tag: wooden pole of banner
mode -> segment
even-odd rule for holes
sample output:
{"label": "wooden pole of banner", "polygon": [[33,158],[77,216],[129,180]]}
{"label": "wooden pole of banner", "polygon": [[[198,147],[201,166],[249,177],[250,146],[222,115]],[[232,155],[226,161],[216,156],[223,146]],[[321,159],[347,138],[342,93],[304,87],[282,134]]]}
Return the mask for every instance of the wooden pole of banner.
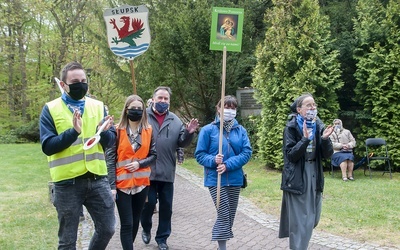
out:
{"label": "wooden pole of banner", "polygon": [[132,80],[133,90],[133,94],[137,95],[135,94],[137,94],[136,87],[135,75],[134,71],[134,67],[133,60],[130,60],[130,67]]}
{"label": "wooden pole of banner", "polygon": [[[223,127],[224,107],[225,89],[226,69],[226,46],[224,46],[223,51],[222,72],[221,100],[220,115],[220,120],[219,141],[219,154],[222,154],[223,134]],[[218,174],[217,183],[217,189],[216,206],[219,210],[220,200],[221,178],[221,174]]]}

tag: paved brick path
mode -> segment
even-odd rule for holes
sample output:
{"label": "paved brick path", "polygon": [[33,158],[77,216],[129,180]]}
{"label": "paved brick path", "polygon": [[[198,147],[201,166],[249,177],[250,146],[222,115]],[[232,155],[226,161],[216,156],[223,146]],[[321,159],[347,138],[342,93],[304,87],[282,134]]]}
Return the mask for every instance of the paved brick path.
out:
{"label": "paved brick path", "polygon": [[[217,248],[217,244],[211,241],[211,229],[216,216],[214,207],[207,189],[204,188],[202,179],[194,175],[185,169],[178,166],[175,184],[175,188],[172,223],[172,233],[167,242],[171,250],[209,250]],[[278,218],[264,213],[250,202],[246,199],[241,197],[239,203],[237,215],[235,221],[233,230],[235,237],[228,242],[227,246],[229,250],[247,250],[288,249],[288,239],[280,239],[277,237],[278,233]],[[309,249],[316,250],[339,249],[349,249],[372,250],[379,249],[390,250],[399,248],[389,248],[367,243],[360,243],[352,240],[321,232],[314,230],[313,236],[310,242]],[[93,226],[89,217],[86,215],[87,219],[80,225],[78,249],[87,249],[88,243],[93,230]],[[152,241],[146,246],[141,239],[141,227],[134,245],[136,250],[157,250],[157,245],[154,239],[159,214],[155,214],[153,218]],[[109,244],[107,250],[118,250],[122,249],[119,239],[119,220],[117,216],[117,227],[116,232]]]}

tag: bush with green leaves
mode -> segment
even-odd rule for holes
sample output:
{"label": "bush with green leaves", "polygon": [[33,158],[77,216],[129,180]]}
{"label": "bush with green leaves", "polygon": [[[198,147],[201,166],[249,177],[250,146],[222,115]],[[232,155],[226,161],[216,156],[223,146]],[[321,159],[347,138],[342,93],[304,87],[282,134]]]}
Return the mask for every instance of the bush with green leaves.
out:
{"label": "bush with green leaves", "polygon": [[[391,0],[387,5],[383,5],[380,0],[359,0],[357,7],[358,18],[355,21],[355,29],[359,42],[356,52],[357,64],[357,70],[355,74],[358,81],[356,89],[356,100],[363,104],[363,115],[359,135],[360,138],[380,137],[385,139],[389,146],[389,155],[391,156],[394,167],[398,167],[399,163],[395,159],[400,159],[400,152],[398,146],[400,143],[400,132],[397,128],[398,120],[400,116],[400,12],[400,3],[396,0]],[[359,146],[365,146],[364,141],[360,141]]]}
{"label": "bush with green leaves", "polygon": [[258,128],[257,124],[259,124],[261,120],[261,116],[259,115],[251,115],[249,116],[244,118],[240,117],[237,118],[239,123],[247,130],[248,136],[250,140],[251,145],[253,150],[253,156],[255,156],[256,155],[258,151],[257,136],[258,132]]}
{"label": "bush with green leaves", "polygon": [[7,133],[2,135],[0,135],[0,142],[3,144],[13,144],[18,142],[18,138],[17,135],[16,135],[14,130],[10,130],[12,131],[7,131]]}
{"label": "bush with green leaves", "polygon": [[267,28],[264,42],[256,50],[257,64],[253,73],[253,87],[257,89],[255,97],[262,105],[261,117],[257,131],[259,154],[269,167],[281,168],[283,164],[282,149],[282,135],[284,127],[287,121],[287,117],[290,112],[289,106],[295,98],[306,92],[313,94],[318,107],[318,115],[323,121],[330,122],[339,110],[336,91],[342,87],[340,64],[337,59],[338,51],[332,49],[332,42],[330,35],[329,18],[320,13],[318,1],[314,0],[295,1],[287,0],[274,0],[274,7],[266,12]]}
{"label": "bush with green leaves", "polygon": [[26,142],[37,142],[40,140],[39,127],[38,122],[39,121],[35,120],[30,121],[30,122],[20,126],[21,127],[17,128],[14,130],[16,135],[19,139],[20,140]]}

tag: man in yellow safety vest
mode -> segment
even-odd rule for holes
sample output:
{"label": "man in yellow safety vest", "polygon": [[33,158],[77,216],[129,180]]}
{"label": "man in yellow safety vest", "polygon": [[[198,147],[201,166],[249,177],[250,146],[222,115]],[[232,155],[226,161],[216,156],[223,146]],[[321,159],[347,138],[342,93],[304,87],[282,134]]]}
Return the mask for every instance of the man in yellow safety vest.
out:
{"label": "man in yellow safety vest", "polygon": [[[39,122],[42,150],[47,156],[52,180],[54,184],[54,204],[57,210],[59,225],[58,235],[59,239],[58,249],[76,249],[77,233],[82,205],[86,207],[94,222],[95,230],[88,249],[105,249],[113,235],[115,231],[114,201],[107,178],[107,170],[103,148],[113,144],[116,138],[116,132],[112,125],[113,117],[106,114],[104,104],[97,100],[87,97],[88,83],[85,72],[81,64],[72,62],[62,68],[60,86],[64,90],[61,97],[47,103],[43,108]],[[84,150],[84,143],[96,134],[98,129],[106,120],[110,120],[100,135],[100,141],[89,149]]]}

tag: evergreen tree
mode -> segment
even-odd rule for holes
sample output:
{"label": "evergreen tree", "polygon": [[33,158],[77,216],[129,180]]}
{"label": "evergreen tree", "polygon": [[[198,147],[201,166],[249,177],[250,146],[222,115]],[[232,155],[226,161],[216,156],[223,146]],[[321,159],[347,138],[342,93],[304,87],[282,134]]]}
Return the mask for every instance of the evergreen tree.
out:
{"label": "evergreen tree", "polygon": [[[380,137],[386,139],[390,147],[390,154],[393,159],[400,157],[399,144],[400,146],[400,133],[397,128],[397,122],[400,116],[400,19],[400,3],[396,0],[389,1],[386,7],[378,0],[360,0],[357,7],[358,15],[355,25],[355,31],[358,37],[359,43],[357,51],[357,70],[355,76],[358,81],[356,89],[356,100],[363,104],[363,108],[364,112],[359,114],[359,117],[362,121],[359,137],[365,139],[357,145],[363,146],[366,138],[373,137]],[[395,161],[394,166],[398,165]]]}
{"label": "evergreen tree", "polygon": [[282,132],[287,120],[287,116],[289,112],[289,106],[295,98],[305,92],[312,93],[318,105],[319,117],[329,124],[339,108],[335,91],[343,85],[340,79],[341,73],[339,63],[337,59],[338,51],[332,49],[330,36],[329,19],[320,13],[318,1],[314,0],[275,0],[273,8],[266,13],[267,29],[263,44],[259,46],[256,53],[257,57],[257,65],[253,74],[253,86],[257,89],[256,97],[262,105],[261,122],[258,128],[258,142],[260,156],[266,162],[267,166],[278,168],[282,167]]}
{"label": "evergreen tree", "polygon": [[343,87],[337,91],[338,100],[340,107],[339,115],[338,117],[342,119],[346,127],[351,129],[353,134],[353,130],[351,127],[355,126],[354,112],[359,105],[353,98],[355,94],[354,90],[357,82],[354,76],[354,73],[356,69],[356,61],[353,55],[354,50],[357,44],[353,30],[354,27],[353,20],[356,16],[356,9],[357,1],[329,0],[320,0],[322,13],[328,15],[330,19],[331,35],[334,40],[333,43],[333,47],[338,50],[340,54],[338,58],[341,64],[342,75],[342,79],[344,83]]}

